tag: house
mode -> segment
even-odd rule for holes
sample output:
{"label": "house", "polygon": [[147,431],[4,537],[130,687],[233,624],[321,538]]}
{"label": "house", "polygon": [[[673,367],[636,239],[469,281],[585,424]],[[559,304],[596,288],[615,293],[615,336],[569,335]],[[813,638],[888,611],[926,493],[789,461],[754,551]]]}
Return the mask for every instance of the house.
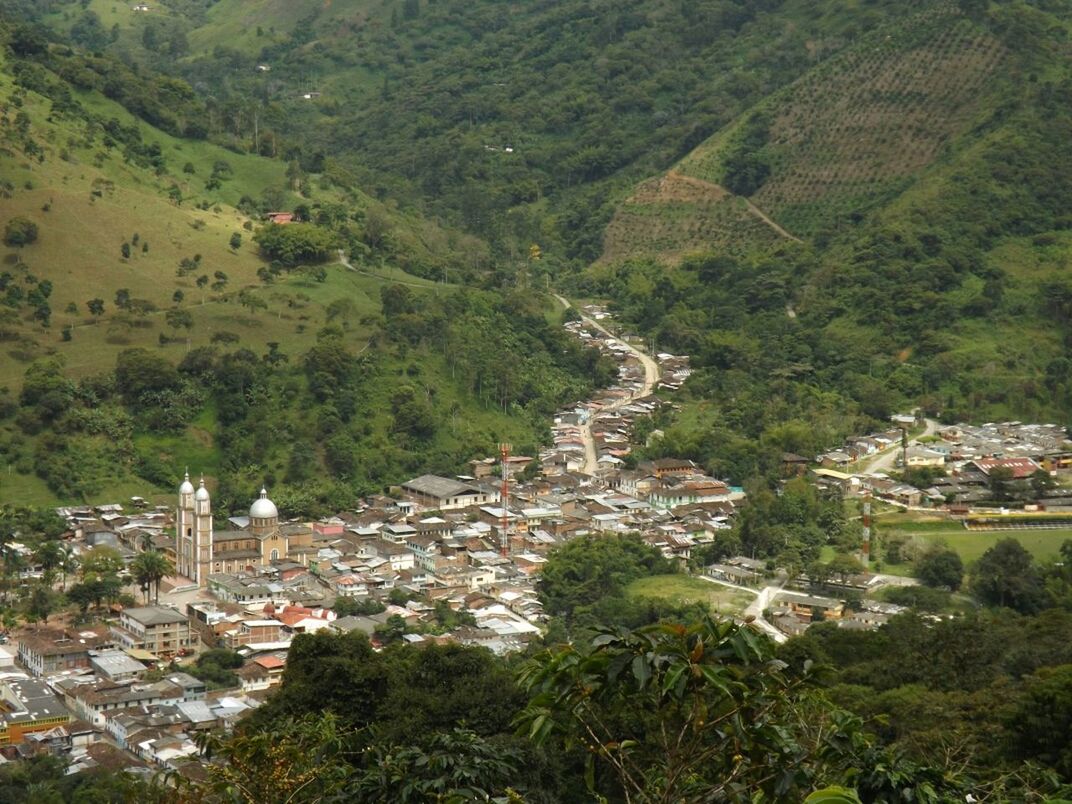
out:
{"label": "house", "polygon": [[433,475],[424,475],[405,482],[401,487],[402,494],[422,508],[429,510],[455,510],[498,501],[498,495],[494,495],[472,484]]}
{"label": "house", "polygon": [[34,676],[42,676],[71,670],[86,669],[90,668],[90,652],[112,647],[115,639],[104,627],[86,628],[81,630],[40,628],[23,633],[18,639],[18,657],[20,664]]}
{"label": "house", "polygon": [[127,654],[118,650],[108,650],[90,653],[90,665],[96,673],[102,677],[115,682],[134,680],[146,671],[145,665],[135,660]]}
{"label": "house", "polygon": [[277,620],[265,618],[245,620],[238,623],[237,627],[224,633],[221,638],[222,644],[232,650],[246,646],[260,644],[273,644],[283,641],[282,630],[284,624]]}
{"label": "house", "polygon": [[984,458],[976,459],[972,462],[975,468],[989,478],[994,469],[1004,469],[1009,470],[1012,479],[1017,480],[1029,478],[1035,472],[1041,469],[1041,465],[1029,458],[1023,457],[1009,458]]}
{"label": "house", "polygon": [[799,619],[809,622],[823,620],[839,620],[843,615],[845,607],[844,602],[836,599],[783,591],[779,593],[772,603],[772,607],[777,611],[787,611]]}
{"label": "house", "polygon": [[906,462],[908,467],[934,467],[939,468],[944,467],[946,459],[946,453],[921,446],[915,446],[910,448],[906,452]]}
{"label": "house", "polygon": [[25,734],[47,731],[70,722],[71,716],[58,696],[54,694],[47,684],[41,680],[22,678],[14,678],[0,682],[0,746],[21,743]]}
{"label": "house", "polygon": [[141,649],[161,657],[167,658],[189,649],[195,644],[196,638],[185,615],[171,608],[163,606],[150,606],[125,609],[121,612],[119,625],[112,628],[112,632],[118,643],[125,649]]}
{"label": "house", "polygon": [[273,599],[273,595],[264,579],[256,578],[248,574],[241,573],[216,573],[208,575],[208,589],[213,596],[222,601],[245,605],[250,604],[266,603]]}
{"label": "house", "polygon": [[293,222],[295,217],[294,213],[288,212],[269,212],[265,214],[267,219],[271,224],[283,225],[288,224]]}
{"label": "house", "polygon": [[665,477],[693,475],[699,471],[695,463],[690,460],[670,458],[663,458],[654,460],[641,462],[637,469],[646,474],[650,474],[660,479]]}

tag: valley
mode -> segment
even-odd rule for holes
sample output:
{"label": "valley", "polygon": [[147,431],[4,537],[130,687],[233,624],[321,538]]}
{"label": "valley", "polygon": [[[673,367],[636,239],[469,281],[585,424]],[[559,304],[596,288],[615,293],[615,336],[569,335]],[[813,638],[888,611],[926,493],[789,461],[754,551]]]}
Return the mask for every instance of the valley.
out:
{"label": "valley", "polygon": [[1046,0],[338,0],[306,4],[276,0],[0,0],[0,699],[0,801],[25,802],[509,801],[513,804],[736,801],[879,802],[1072,800],[1072,648],[1072,278],[1072,59],[1072,9]]}

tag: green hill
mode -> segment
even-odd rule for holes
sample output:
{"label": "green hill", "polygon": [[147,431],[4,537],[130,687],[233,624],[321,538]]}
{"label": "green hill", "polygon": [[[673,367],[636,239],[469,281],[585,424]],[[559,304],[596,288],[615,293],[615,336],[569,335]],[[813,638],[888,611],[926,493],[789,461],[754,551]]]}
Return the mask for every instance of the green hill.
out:
{"label": "green hill", "polygon": [[[487,294],[414,276],[402,267],[452,279],[481,260],[478,242],[362,194],[341,167],[326,164],[315,174],[286,161],[231,150],[202,138],[175,135],[149,125],[142,117],[155,116],[169,127],[185,131],[198,119],[197,100],[154,73],[132,74],[115,64],[119,86],[104,85],[108,93],[139,110],[139,116],[93,87],[108,63],[36,41],[25,29],[0,27],[14,49],[33,47],[33,53],[0,59],[0,227],[34,225],[37,237],[5,247],[0,272],[0,365],[6,385],[0,412],[0,502],[49,504],[169,492],[185,465],[209,475],[223,504],[239,504],[267,479],[292,513],[347,506],[354,496],[430,468],[449,473],[504,438],[533,449],[545,433],[542,417],[565,395],[582,394],[602,373],[546,319],[540,296],[517,302],[510,318],[489,307]],[[339,264],[330,248],[322,262],[282,248],[273,255],[255,243],[265,209],[293,210],[314,222],[270,230],[288,237],[315,230],[348,253],[349,264]],[[505,388],[486,366],[502,358],[526,373]],[[424,311],[429,323],[415,330],[396,316]],[[152,105],[169,86],[185,100],[165,107]],[[493,336],[501,345],[475,353]],[[453,345],[463,329],[472,343]]]}
{"label": "green hill", "polygon": [[[772,239],[755,210],[761,210],[790,233],[804,238],[857,219],[903,192],[930,164],[955,150],[959,138],[989,117],[1000,94],[1008,91],[1009,50],[982,22],[969,20],[955,5],[937,4],[876,29],[760,103],[741,118],[693,150],[659,181],[678,185],[687,177],[706,183],[712,197],[703,205],[687,208],[671,189],[650,198],[642,191],[652,183],[646,182],[620,206],[605,234],[603,261],[644,255],[670,260],[690,251],[731,248],[743,242],[766,244]],[[735,195],[748,197],[753,209],[750,215]]]}
{"label": "green hill", "polygon": [[[617,298],[626,317],[656,336],[664,348],[691,353],[697,370],[689,384],[693,403],[657,450],[690,454],[738,478],[775,469],[779,450],[810,454],[902,407],[918,406],[942,418],[1067,420],[1070,408],[1068,310],[1068,141],[1063,132],[1072,77],[1062,53],[1069,26],[1068,14],[1049,14],[1024,6],[997,6],[970,19],[951,6],[937,4],[912,19],[881,29],[763,101],[659,178],[643,182],[617,212],[606,233],[604,258],[581,279],[581,291]],[[685,184],[705,191],[703,207],[675,190]],[[780,236],[757,223],[757,209],[788,231]],[[721,185],[734,187],[756,205],[751,210]]]}

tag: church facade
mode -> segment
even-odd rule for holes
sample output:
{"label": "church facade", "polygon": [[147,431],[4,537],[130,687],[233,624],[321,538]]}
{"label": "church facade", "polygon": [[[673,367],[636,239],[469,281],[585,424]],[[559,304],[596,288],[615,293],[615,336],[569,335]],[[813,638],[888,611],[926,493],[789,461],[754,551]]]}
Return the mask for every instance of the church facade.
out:
{"label": "church facade", "polygon": [[303,562],[312,542],[312,531],[304,526],[280,526],[278,510],[263,488],[249,510],[249,516],[230,520],[241,525],[237,530],[214,531],[210,496],[202,478],[196,491],[187,474],[179,490],[179,503],[176,518],[176,550],[178,574],[191,580],[201,587],[207,587],[209,575],[255,570],[289,558]]}

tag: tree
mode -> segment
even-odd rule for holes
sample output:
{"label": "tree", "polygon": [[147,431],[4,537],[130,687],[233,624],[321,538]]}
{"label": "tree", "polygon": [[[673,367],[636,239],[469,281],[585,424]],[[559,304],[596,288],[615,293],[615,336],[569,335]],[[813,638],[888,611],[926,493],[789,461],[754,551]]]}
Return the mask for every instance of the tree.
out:
{"label": "tree", "polygon": [[1040,575],[1031,555],[1016,539],[1007,538],[998,542],[980,557],[972,572],[972,590],[985,604],[1012,608],[1023,613],[1032,613],[1041,609],[1044,599]]}
{"label": "tree", "polygon": [[87,303],[87,309],[94,318],[99,318],[104,312],[104,301],[99,298],[92,298]]}
{"label": "tree", "polygon": [[121,246],[121,254],[124,259],[129,259],[131,255],[131,247],[128,242],[124,242]]}
{"label": "tree", "polygon": [[184,300],[185,296],[184,292],[180,289],[176,289],[173,294],[172,300],[175,305],[180,305]]}
{"label": "tree", "polygon": [[1025,760],[1039,761],[1055,769],[1067,779],[1072,777],[1072,664],[1041,669],[1036,675],[1027,679],[1024,691],[1007,717],[1006,723],[1014,738],[1010,741],[1016,755]]}
{"label": "tree", "polygon": [[188,330],[192,328],[193,324],[193,319],[191,314],[187,310],[172,309],[165,312],[165,319],[167,324],[171,327],[177,330],[181,328]]}
{"label": "tree", "polygon": [[35,561],[42,567],[43,579],[46,586],[51,587],[58,571],[64,559],[64,546],[61,542],[54,540],[46,540],[39,545],[34,554]]}
{"label": "tree", "polygon": [[82,577],[87,579],[93,576],[99,577],[116,574],[122,570],[124,565],[122,557],[118,550],[106,545],[98,545],[86,552],[82,559],[80,568]]}
{"label": "tree", "polygon": [[229,245],[232,250],[237,251],[241,247],[242,243],[242,237],[241,233],[235,232],[230,236]]}
{"label": "tree", "polygon": [[1013,478],[1013,474],[1010,468],[1003,466],[998,466],[991,469],[988,478],[988,483],[992,496],[995,501],[1006,501],[1012,498],[1011,489],[1011,482]]}
{"label": "tree", "polygon": [[239,294],[238,300],[241,305],[249,310],[252,315],[258,310],[262,310],[267,309],[267,302],[262,298],[256,294],[251,292],[247,289],[243,289]]}
{"label": "tree", "polygon": [[548,614],[570,618],[580,610],[593,605],[607,597],[619,595],[626,585],[640,577],[670,573],[671,566],[656,549],[644,543],[639,537],[624,536],[620,537],[583,537],[569,541],[552,554],[540,574],[538,589]]}
{"label": "tree", "polygon": [[1051,473],[1041,468],[1032,473],[1030,480],[1031,487],[1036,497],[1040,499],[1044,497],[1048,491],[1052,489],[1057,484]]}
{"label": "tree", "polygon": [[154,601],[159,602],[159,589],[162,579],[174,573],[174,568],[170,561],[160,551],[150,550],[138,554],[131,563],[131,572],[148,600],[148,593],[151,588],[154,592]]}
{"label": "tree", "polygon": [[827,565],[827,569],[830,574],[837,576],[843,585],[849,576],[858,574],[864,572],[865,568],[858,559],[847,553],[841,553],[836,555]]}
{"label": "tree", "polygon": [[84,582],[75,584],[67,591],[67,596],[69,600],[77,605],[82,613],[85,614],[91,605],[99,601],[102,595],[100,591],[100,582],[96,580],[89,580]]}
{"label": "tree", "polygon": [[208,275],[202,275],[197,278],[195,283],[198,289],[202,291],[201,296],[201,303],[204,304],[204,287],[210,282]]}
{"label": "tree", "polygon": [[333,232],[311,223],[297,223],[286,225],[277,225],[273,224],[260,228],[253,238],[265,256],[286,266],[294,266],[304,263],[321,262],[329,258],[338,246],[338,239]]}
{"label": "tree", "polygon": [[222,271],[215,271],[213,275],[215,279],[211,286],[211,289],[216,292],[220,292],[225,288],[228,283],[228,277],[226,273]]}
{"label": "tree", "polygon": [[31,594],[28,612],[34,622],[40,621],[47,624],[48,617],[55,609],[56,600],[51,590],[44,586],[37,586]]}
{"label": "tree", "polygon": [[114,303],[116,307],[120,309],[129,309],[131,302],[131,295],[129,289],[121,288],[116,291]]}
{"label": "tree", "polygon": [[[587,758],[586,782],[592,795],[617,800],[655,802],[776,799],[802,800],[810,777],[822,764],[819,751],[807,749],[806,729],[798,719],[809,679],[784,676],[781,664],[771,662],[772,644],[749,626],[705,619],[690,626],[656,625],[630,631],[601,629],[589,653],[567,645],[539,654],[522,669],[518,680],[531,699],[516,723],[537,744],[547,744],[556,734],[583,748]],[[596,762],[611,773],[615,785],[597,785]],[[822,718],[822,712],[813,710],[812,717]]]}
{"label": "tree", "polygon": [[959,554],[948,548],[937,548],[929,551],[918,560],[916,567],[916,575],[925,585],[936,588],[946,588],[954,592],[958,590],[961,584],[963,576],[963,564]]}
{"label": "tree", "polygon": [[248,804],[263,804],[267,802],[309,802],[347,799],[342,793],[354,770],[348,759],[354,734],[339,723],[339,719],[328,713],[317,713],[281,721],[270,731],[244,730],[228,740],[216,732],[200,731],[196,738],[204,758],[222,760],[203,765],[208,778],[203,782],[191,783],[177,775],[176,780],[182,790],[189,793],[183,800],[223,800]]}
{"label": "tree", "polygon": [[61,575],[61,591],[66,591],[67,577],[78,569],[80,563],[73,547],[68,544],[64,544],[62,550],[59,568]]}
{"label": "tree", "polygon": [[34,222],[24,217],[19,216],[8,220],[4,232],[4,243],[9,246],[20,248],[36,241],[38,237],[38,227]]}

